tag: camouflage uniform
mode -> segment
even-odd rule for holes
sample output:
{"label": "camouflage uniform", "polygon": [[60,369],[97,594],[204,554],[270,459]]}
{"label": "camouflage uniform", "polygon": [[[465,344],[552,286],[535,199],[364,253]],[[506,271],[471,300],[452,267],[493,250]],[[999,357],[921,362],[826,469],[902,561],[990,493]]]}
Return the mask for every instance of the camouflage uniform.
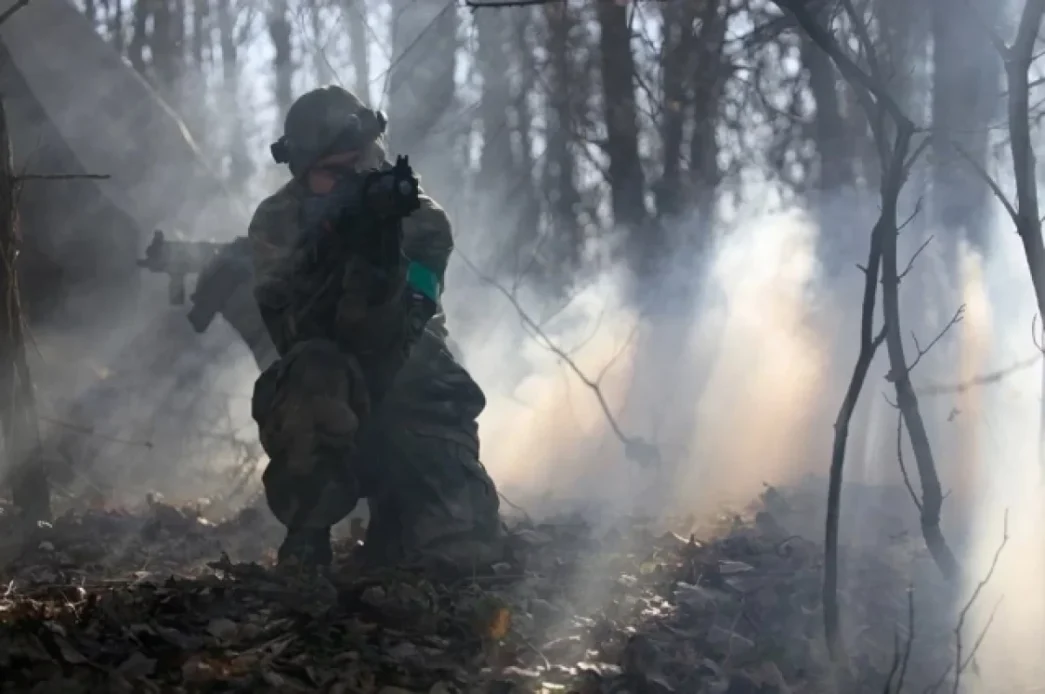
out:
{"label": "camouflage uniform", "polygon": [[[315,279],[293,273],[293,245],[303,231],[302,217],[310,193],[298,176],[258,206],[249,228],[256,277],[255,296],[280,360],[262,373],[255,387],[253,411],[270,463],[263,477],[268,504],[289,532],[280,559],[329,560],[329,528],[352,511],[360,498],[367,497],[372,514],[364,551],[374,561],[404,563],[446,560],[459,567],[494,561],[500,556],[501,530],[495,486],[480,462],[476,419],[486,405],[482,391],[449,353],[441,311],[419,331],[419,341],[404,348],[401,281],[382,303],[368,306],[359,299],[373,269],[354,258],[343,268],[334,329],[318,330],[299,319],[286,300],[292,290]],[[439,292],[453,243],[450,222],[440,206],[423,196],[421,208],[404,220],[402,251],[407,260],[427,266],[438,281]],[[326,125],[339,126],[346,102],[352,110],[363,106],[345,91],[327,87],[326,94],[342,108],[318,119],[318,138]],[[373,143],[357,166],[364,170],[385,162],[380,140]],[[290,133],[295,110],[291,108],[286,129]]]}

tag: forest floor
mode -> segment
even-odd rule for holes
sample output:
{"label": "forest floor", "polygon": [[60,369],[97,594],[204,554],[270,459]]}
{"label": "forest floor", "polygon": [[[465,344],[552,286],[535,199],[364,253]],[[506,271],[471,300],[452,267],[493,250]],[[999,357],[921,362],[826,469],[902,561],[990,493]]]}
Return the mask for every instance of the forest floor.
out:
{"label": "forest floor", "polygon": [[[83,692],[318,692],[395,694],[512,693],[520,692],[772,694],[839,691],[823,648],[820,588],[822,557],[819,545],[787,529],[809,515],[801,509],[813,492],[768,488],[758,503],[738,515],[726,514],[704,540],[652,529],[649,523],[633,519],[598,528],[573,517],[543,522],[517,521],[511,528],[511,556],[491,573],[439,585],[407,572],[361,573],[352,562],[353,539],[341,540],[336,567],[324,578],[287,577],[271,568],[272,550],[280,541],[278,527],[253,508],[224,523],[208,522],[196,511],[152,501],[141,511],[99,510],[70,514],[41,529],[26,549],[0,560],[0,691],[69,694]],[[861,584],[842,594],[852,656],[847,692],[882,692],[889,669],[905,640],[909,580],[901,559],[915,552],[915,541],[900,537],[889,550],[846,554],[846,573],[862,577]],[[926,666],[916,656],[909,669],[912,682]]]}

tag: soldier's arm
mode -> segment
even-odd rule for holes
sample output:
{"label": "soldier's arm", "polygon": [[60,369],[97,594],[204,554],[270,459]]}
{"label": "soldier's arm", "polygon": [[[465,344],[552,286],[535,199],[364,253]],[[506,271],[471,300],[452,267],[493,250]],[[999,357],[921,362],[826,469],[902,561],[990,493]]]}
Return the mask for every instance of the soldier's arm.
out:
{"label": "soldier's arm", "polygon": [[407,277],[408,283],[413,290],[421,292],[437,303],[441,298],[446,271],[454,245],[453,240],[452,225],[446,212],[431,198],[423,195],[421,199],[421,207],[403,221],[403,253],[408,262]]}
{"label": "soldier's arm", "polygon": [[288,310],[290,303],[290,285],[287,273],[297,221],[295,208],[288,196],[282,191],[264,200],[258,207],[248,227],[248,237],[254,274],[254,294],[267,331],[281,354],[288,347],[293,335],[293,319]]}
{"label": "soldier's arm", "polygon": [[352,350],[359,358],[367,379],[372,398],[379,400],[407,360],[429,322],[438,311],[446,271],[453,244],[451,223],[444,210],[429,197],[423,195],[420,208],[403,221],[403,262],[398,289],[385,302],[366,311],[361,321],[346,332],[352,335]]}

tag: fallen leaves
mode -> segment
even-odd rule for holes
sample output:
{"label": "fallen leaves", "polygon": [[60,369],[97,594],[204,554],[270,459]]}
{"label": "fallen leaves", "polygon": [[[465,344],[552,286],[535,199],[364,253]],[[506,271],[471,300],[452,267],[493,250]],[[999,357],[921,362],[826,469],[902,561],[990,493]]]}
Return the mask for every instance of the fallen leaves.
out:
{"label": "fallen leaves", "polygon": [[[152,502],[144,515],[110,510],[61,519],[0,575],[0,668],[6,675],[1,691],[66,692],[324,692],[348,694],[674,693],[726,694],[836,691],[819,640],[819,551],[814,544],[785,532],[795,499],[771,489],[751,521],[729,517],[714,539],[704,543],[632,520],[598,532],[573,518],[514,527],[509,558],[490,576],[472,576],[447,586],[408,571],[361,571],[349,553],[328,576],[287,575],[261,563],[233,562],[230,555],[261,560],[268,548],[241,518],[226,524],[203,523],[191,513]],[[895,625],[892,602],[907,580],[868,559],[849,557],[849,562],[881,584],[881,591],[864,593],[849,609],[863,620],[859,643],[871,654],[857,669],[870,692],[881,683]]]}

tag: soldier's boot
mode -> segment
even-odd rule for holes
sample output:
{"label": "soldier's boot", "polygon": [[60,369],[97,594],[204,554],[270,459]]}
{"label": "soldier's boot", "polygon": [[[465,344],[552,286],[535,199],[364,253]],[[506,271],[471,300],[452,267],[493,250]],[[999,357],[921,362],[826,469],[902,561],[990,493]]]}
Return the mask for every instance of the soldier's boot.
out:
{"label": "soldier's boot", "polygon": [[332,562],[331,527],[354,509],[360,498],[358,484],[340,460],[321,457],[312,464],[310,474],[298,475],[292,474],[277,461],[272,461],[262,476],[268,505],[276,516],[287,528],[287,534],[277,553],[278,564],[282,567],[316,568],[329,566]]}
{"label": "soldier's boot", "polygon": [[[426,436],[415,438],[410,447],[415,452],[410,471],[417,477],[369,498],[371,518],[362,553],[364,559],[372,563],[416,566],[441,573],[471,574],[484,572],[505,557],[504,533],[499,514],[499,500],[493,483],[471,448],[455,441]],[[403,434],[398,443],[411,440],[410,434]],[[398,454],[408,453],[400,448]]]}
{"label": "soldier's boot", "polygon": [[288,529],[287,534],[277,553],[277,562],[280,567],[321,568],[329,566],[333,558],[330,533],[331,529],[327,528],[306,528]]}

